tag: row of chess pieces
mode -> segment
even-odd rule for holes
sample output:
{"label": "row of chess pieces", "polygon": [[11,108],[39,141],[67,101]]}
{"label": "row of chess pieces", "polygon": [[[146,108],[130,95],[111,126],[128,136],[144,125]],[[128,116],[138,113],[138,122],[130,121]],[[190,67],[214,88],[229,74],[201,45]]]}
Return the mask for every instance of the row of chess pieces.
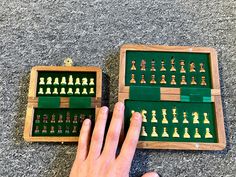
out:
{"label": "row of chess pieces", "polygon": [[[170,83],[171,85],[175,85],[177,84],[176,80],[176,76],[172,74]],[[205,86],[207,85],[205,76],[203,76],[202,75],[200,84],[201,86]],[[181,77],[180,85],[187,85],[186,77],[184,76]],[[160,84],[167,84],[166,78],[165,75],[162,75],[161,77]],[[131,76],[130,83],[132,84],[136,84],[135,74],[131,74]],[[146,84],[147,82],[145,78],[145,75],[143,74],[142,73],[140,83],[142,84]],[[148,83],[152,84],[156,84],[157,82],[155,78],[155,75],[152,75],[151,78],[150,82]],[[194,76],[192,76],[190,84],[192,85],[196,85],[198,84],[197,81],[196,81]]]}
{"label": "row of chess pieces", "polygon": [[[186,112],[183,112],[183,119],[182,123],[185,124],[189,124],[191,118],[192,123],[195,124],[200,124],[199,117],[199,113],[197,112],[192,112],[192,115],[190,119]],[[167,109],[162,109],[162,118],[161,123],[164,124],[168,124],[170,120],[167,119]],[[173,123],[179,123],[177,116],[176,108],[173,108],[172,111],[172,117],[173,117],[171,121]],[[156,117],[156,110],[152,110],[151,113],[152,113],[152,117],[150,121],[150,122],[155,123],[159,122],[158,121],[158,119]],[[148,122],[147,113],[146,109],[141,111],[142,118],[142,122]],[[210,122],[208,118],[208,115],[205,111],[203,114],[204,118],[202,123],[205,124],[210,124]],[[132,110],[131,113],[131,115],[136,111]]]}
{"label": "row of chess pieces", "polygon": [[[179,62],[180,66],[180,73],[186,73],[185,65],[185,61],[183,60],[182,60]],[[196,69],[195,63],[192,61],[191,63],[190,61],[189,68],[189,72],[197,72]],[[146,60],[141,60],[140,66],[140,70],[142,71],[146,71]],[[171,62],[171,66],[170,71],[175,72],[176,72],[175,61],[172,57]],[[134,71],[137,70],[136,63],[136,61],[134,60],[131,61],[132,66],[131,66],[130,70]],[[151,63],[151,67],[150,71],[156,71],[155,62],[155,60],[152,60]],[[167,71],[167,69],[166,69],[164,60],[161,61],[161,66],[160,71]],[[199,66],[200,66],[199,71],[200,72],[205,72],[204,63],[200,63]]]}
{"label": "row of chess pieces", "polygon": [[81,80],[78,76],[75,80],[75,81],[74,83],[74,79],[72,75],[69,75],[68,82],[67,81],[66,77],[62,77],[60,82],[59,83],[59,78],[57,77],[54,78],[54,82],[52,78],[53,77],[47,77],[45,82],[45,78],[44,77],[40,77],[39,80],[39,85],[84,85],[82,86],[89,85],[95,85],[94,80],[94,78],[90,78],[88,83],[88,78],[84,77]]}
{"label": "row of chess pieces", "polygon": [[72,94],[78,95],[82,94],[83,95],[94,94],[95,92],[94,93],[94,89],[92,86],[88,91],[87,88],[83,88],[82,91],[83,92],[80,92],[80,88],[75,88],[75,89],[74,93],[72,88],[68,88],[67,92],[66,89],[64,87],[60,88],[60,92],[59,92],[57,87],[56,86],[53,90],[53,92],[50,87],[47,87],[45,91],[43,87],[39,87],[38,95],[42,95],[44,94],[49,95],[53,94],[54,95],[59,95],[57,94],[63,95],[67,94],[68,95],[74,95]]}
{"label": "row of chess pieces", "polygon": [[[190,138],[192,137],[198,139],[203,137],[207,139],[209,138],[213,138],[213,135],[211,133],[209,128],[205,128],[205,132],[201,132],[201,135],[198,128],[195,128],[195,131],[193,135],[190,135],[187,127],[184,128],[184,134],[182,135],[181,136],[178,132],[178,128],[175,127],[172,135],[169,134],[166,127],[163,127],[163,129],[162,134],[160,131],[160,137],[167,138],[171,137],[176,138]],[[152,137],[159,137],[159,133],[157,131],[156,127],[153,126],[151,135],[148,135],[147,131],[146,133],[146,129],[145,126],[142,126],[140,136],[145,137],[151,136]]]}
{"label": "row of chess pieces", "polygon": [[57,130],[55,130],[55,126],[53,125],[50,126],[50,130],[49,131],[48,126],[44,125],[43,126],[41,129],[39,125],[36,125],[34,131],[35,134],[39,134],[40,133],[45,134],[43,133],[47,134],[48,133],[53,134],[57,133],[58,134],[62,134],[64,132],[67,134],[71,133],[76,134],[74,133],[78,133],[78,126],[74,125],[72,129],[71,130],[70,126],[66,126],[64,129],[63,126],[59,125],[57,126]]}

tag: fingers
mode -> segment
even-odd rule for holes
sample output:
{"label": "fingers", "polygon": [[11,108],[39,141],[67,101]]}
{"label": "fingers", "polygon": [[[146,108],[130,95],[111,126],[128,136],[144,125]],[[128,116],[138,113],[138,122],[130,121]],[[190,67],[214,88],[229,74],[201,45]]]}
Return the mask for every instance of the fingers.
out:
{"label": "fingers", "polygon": [[115,106],[112,118],[108,131],[105,142],[105,144],[104,148],[103,153],[106,159],[111,160],[109,159],[114,159],[115,157],[118,144],[121,130],[122,125],[124,116],[124,104],[120,102],[117,102]]}
{"label": "fingers", "polygon": [[108,108],[104,106],[104,107],[101,108],[98,114],[93,132],[93,135],[92,135],[90,147],[88,157],[93,159],[97,159],[100,155],[103,143],[104,134],[105,130],[106,124],[108,113]]}
{"label": "fingers", "polygon": [[130,126],[128,130],[128,132],[122,147],[121,150],[120,154],[117,159],[117,160],[121,160],[122,162],[127,168],[128,165],[130,169],[131,164],[136,148],[138,141],[139,138],[142,121],[142,119],[140,113],[135,112],[132,116]]}
{"label": "fingers", "polygon": [[157,173],[153,172],[149,172],[145,174],[141,177],[159,177],[159,175]]}

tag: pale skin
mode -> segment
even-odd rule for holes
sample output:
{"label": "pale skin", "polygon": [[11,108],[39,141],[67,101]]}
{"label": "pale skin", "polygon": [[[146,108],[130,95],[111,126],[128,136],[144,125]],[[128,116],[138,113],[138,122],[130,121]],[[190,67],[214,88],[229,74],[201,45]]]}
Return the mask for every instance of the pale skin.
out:
{"label": "pale skin", "polygon": [[[124,107],[123,103],[119,102],[115,105],[112,118],[106,137],[103,148],[104,133],[108,115],[108,107],[102,107],[99,112],[96,121],[94,129],[92,136],[91,135],[91,122],[89,119],[85,119],[82,126],[79,139],[77,153],[74,163],[71,170],[70,177],[129,177],[129,173],[136,148],[140,132],[142,121],[141,115],[137,112],[133,113],[131,120],[130,127],[128,131],[120,151],[119,155],[116,154],[117,149],[124,116]],[[159,177],[155,172],[150,172],[143,175],[143,177]]]}

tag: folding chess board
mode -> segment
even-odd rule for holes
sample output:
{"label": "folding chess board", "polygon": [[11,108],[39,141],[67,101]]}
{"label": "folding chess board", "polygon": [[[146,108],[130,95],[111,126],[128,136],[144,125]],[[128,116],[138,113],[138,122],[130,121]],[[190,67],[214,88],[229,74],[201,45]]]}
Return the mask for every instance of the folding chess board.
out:
{"label": "folding chess board", "polygon": [[141,112],[143,121],[138,146],[140,148],[167,149],[200,150],[220,150],[224,149],[226,143],[221,99],[217,56],[215,50],[211,48],[176,47],[152,45],[154,46],[138,45],[125,45],[121,47],[120,56],[119,87],[119,101],[125,102],[125,110],[124,131],[126,133],[130,123],[130,119],[133,112]]}
{"label": "folding chess board", "polygon": [[85,118],[89,118],[94,123],[97,112],[101,105],[101,93],[102,73],[100,68],[96,67],[79,67],[71,66],[72,60],[68,59],[64,61],[67,66],[39,66],[33,67],[31,71],[27,110],[25,123],[24,138],[26,141],[51,142],[73,142],[78,141],[79,133],[82,123]]}

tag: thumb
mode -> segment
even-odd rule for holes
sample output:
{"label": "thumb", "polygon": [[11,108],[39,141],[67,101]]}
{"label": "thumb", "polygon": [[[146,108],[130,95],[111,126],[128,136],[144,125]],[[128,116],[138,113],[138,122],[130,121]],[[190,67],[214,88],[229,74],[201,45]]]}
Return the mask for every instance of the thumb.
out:
{"label": "thumb", "polygon": [[145,173],[142,177],[159,177],[159,175],[155,172],[147,172],[149,173]]}

